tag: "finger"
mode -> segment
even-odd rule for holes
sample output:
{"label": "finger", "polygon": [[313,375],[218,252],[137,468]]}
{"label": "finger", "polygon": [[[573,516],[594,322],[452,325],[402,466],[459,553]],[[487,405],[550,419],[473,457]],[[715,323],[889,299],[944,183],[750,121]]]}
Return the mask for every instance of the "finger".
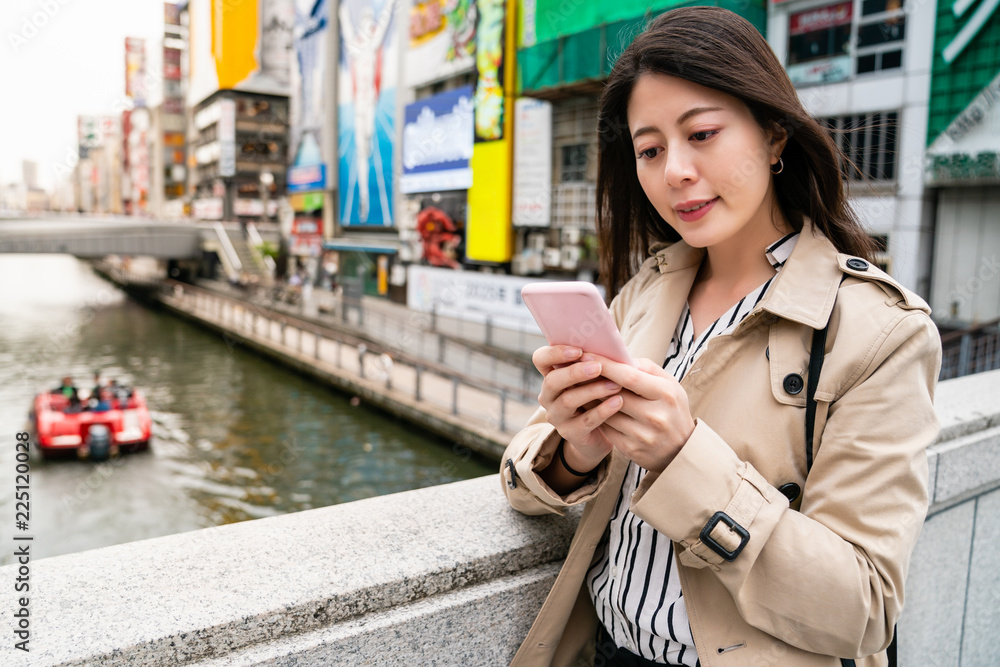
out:
{"label": "finger", "polygon": [[535,366],[544,376],[554,368],[557,368],[578,359],[582,354],[582,350],[576,347],[563,345],[555,346],[543,346],[536,349],[532,356],[532,361]]}
{"label": "finger", "polygon": [[572,419],[567,421],[559,431],[567,439],[573,441],[585,439],[591,432],[600,427],[620,409],[622,401],[620,397],[616,395],[608,398],[601,402],[594,408],[581,413]]}
{"label": "finger", "polygon": [[562,368],[550,370],[545,376],[543,380],[541,393],[539,395],[539,402],[544,406],[549,402],[555,401],[561,393],[574,386],[596,379],[601,373],[601,364],[595,361],[583,361],[570,364]]}
{"label": "finger", "polygon": [[683,390],[675,378],[653,362],[647,359],[639,360],[636,367],[600,358],[603,376],[642,397],[651,400],[661,399],[666,395],[675,393]]}

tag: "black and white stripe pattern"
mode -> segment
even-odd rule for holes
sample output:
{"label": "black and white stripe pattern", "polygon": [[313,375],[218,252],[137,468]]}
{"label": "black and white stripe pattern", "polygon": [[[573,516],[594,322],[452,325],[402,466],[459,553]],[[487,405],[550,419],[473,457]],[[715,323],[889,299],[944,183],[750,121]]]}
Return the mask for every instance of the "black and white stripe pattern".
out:
{"label": "black and white stripe pattern", "polygon": [[[609,524],[587,576],[587,584],[599,618],[617,645],[656,663],[700,667],[679,580],[671,541],[629,511],[632,497],[647,472],[634,463],[630,462]],[[680,381],[712,338],[729,333],[756,307],[772,283],[772,278],[742,299],[695,339],[689,310],[686,304],[673,335],[663,367]],[[798,233],[791,233],[767,248],[766,256],[778,273],[795,247]]]}

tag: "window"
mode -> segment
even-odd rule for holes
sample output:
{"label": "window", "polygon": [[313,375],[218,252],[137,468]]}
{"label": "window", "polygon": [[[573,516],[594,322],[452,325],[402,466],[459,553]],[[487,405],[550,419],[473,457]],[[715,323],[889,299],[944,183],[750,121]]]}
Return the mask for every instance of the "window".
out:
{"label": "window", "polygon": [[904,0],[861,0],[859,17],[852,0],[790,14],[787,69],[790,79],[797,85],[834,82],[848,79],[853,74],[862,75],[901,67],[905,34]]}
{"label": "window", "polygon": [[830,129],[832,138],[850,162],[842,165],[844,176],[847,180],[856,181],[868,180],[885,182],[895,180],[897,143],[898,112],[892,111],[860,115],[854,115],[820,118],[819,122]]}
{"label": "window", "polygon": [[561,171],[560,182],[580,182],[586,180],[587,160],[587,156],[588,144],[580,143],[563,146],[561,152]]}
{"label": "window", "polygon": [[905,15],[903,9],[903,0],[862,0],[861,11],[857,33],[856,47],[857,55],[857,75],[898,68],[902,66],[902,43],[905,38]]}
{"label": "window", "polygon": [[835,82],[849,78],[851,71],[850,46],[854,0],[849,1],[799,12],[792,14],[789,20],[789,48],[787,69],[790,79],[797,85],[803,84]]}
{"label": "window", "polygon": [[793,14],[790,19],[789,42],[789,65],[795,64],[847,54],[850,39],[853,2],[844,2],[839,4]]}

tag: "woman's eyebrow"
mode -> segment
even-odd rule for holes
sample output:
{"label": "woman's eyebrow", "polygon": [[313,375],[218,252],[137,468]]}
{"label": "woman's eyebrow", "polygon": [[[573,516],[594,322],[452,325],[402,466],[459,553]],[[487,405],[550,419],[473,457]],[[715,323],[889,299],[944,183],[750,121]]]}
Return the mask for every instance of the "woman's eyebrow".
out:
{"label": "woman's eyebrow", "polygon": [[711,107],[697,107],[690,109],[679,116],[676,122],[679,125],[696,115],[707,112],[724,110],[722,107],[715,106]]}
{"label": "woman's eyebrow", "polygon": [[[725,110],[723,107],[714,106],[712,107],[696,107],[686,111],[678,117],[676,124],[681,125],[692,117],[699,114],[708,112]],[[646,134],[660,132],[656,126],[644,126],[636,130],[631,137],[633,141],[640,136]]]}

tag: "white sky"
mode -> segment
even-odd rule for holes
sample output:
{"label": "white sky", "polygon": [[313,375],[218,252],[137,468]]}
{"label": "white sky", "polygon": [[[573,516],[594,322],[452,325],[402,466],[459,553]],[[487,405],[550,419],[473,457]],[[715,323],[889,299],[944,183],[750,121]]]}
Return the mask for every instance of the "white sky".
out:
{"label": "white sky", "polygon": [[55,182],[55,166],[77,151],[77,115],[112,115],[124,102],[124,41],[126,36],[146,38],[147,68],[158,70],[161,59],[164,9],[162,0],[1,0],[0,5],[0,185],[22,181],[22,159],[37,161],[40,185],[50,190]]}

